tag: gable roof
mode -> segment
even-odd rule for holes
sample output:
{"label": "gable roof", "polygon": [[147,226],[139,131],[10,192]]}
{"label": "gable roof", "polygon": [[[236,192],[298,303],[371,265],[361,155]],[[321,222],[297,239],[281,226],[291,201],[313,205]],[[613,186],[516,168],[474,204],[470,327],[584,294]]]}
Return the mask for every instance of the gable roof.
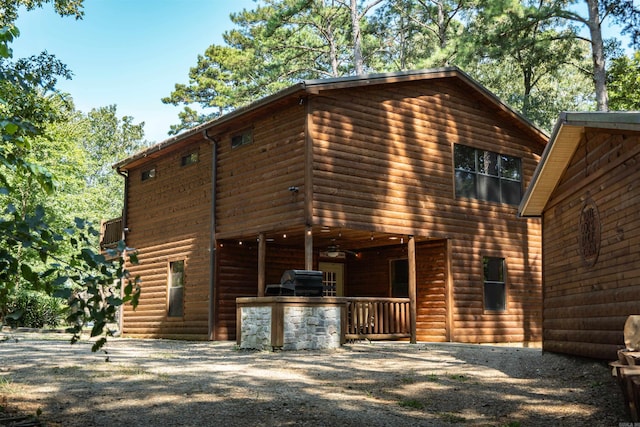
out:
{"label": "gable roof", "polygon": [[549,136],[541,129],[503,102],[495,95],[457,67],[447,67],[443,68],[360,75],[326,79],[304,80],[287,88],[258,100],[245,106],[188,130],[137,153],[117,163],[113,167],[119,169],[126,169],[141,160],[174,145],[202,134],[208,139],[207,131],[241,116],[260,109],[267,108],[271,105],[289,99],[299,99],[308,95],[318,94],[323,91],[403,82],[449,78],[457,79],[459,83],[470,88],[471,92],[493,107],[501,115],[511,121],[519,128],[535,140],[544,145]]}
{"label": "gable roof", "polygon": [[534,173],[531,183],[527,189],[519,207],[519,216],[525,217],[540,216],[565,171],[581,140],[586,128],[640,131],[640,112],[565,112],[561,113],[539,163]]}

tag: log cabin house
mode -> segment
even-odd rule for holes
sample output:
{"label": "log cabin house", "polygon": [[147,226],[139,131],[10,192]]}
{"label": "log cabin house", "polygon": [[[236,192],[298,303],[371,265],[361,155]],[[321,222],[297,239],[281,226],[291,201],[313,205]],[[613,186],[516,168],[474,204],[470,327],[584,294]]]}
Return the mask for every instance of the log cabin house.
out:
{"label": "log cabin house", "polygon": [[617,359],[617,350],[624,347],[624,324],[629,315],[640,314],[640,208],[640,113],[569,112],[561,114],[532,181],[518,210],[521,216],[542,217],[543,239],[543,349],[550,351],[610,360]]}
{"label": "log cabin house", "polygon": [[541,231],[538,219],[517,218],[518,205],[549,137],[456,67],[302,82],[158,144],[114,165],[125,178],[126,196],[122,224],[128,246],[138,250],[140,264],[129,266],[132,274],[141,276],[142,293],[137,310],[125,306],[122,329],[125,336],[223,340],[236,339],[236,298],[262,296],[266,285],[279,282],[281,274],[288,269],[320,270],[324,273],[325,295],[346,297],[375,310],[394,310],[407,320],[400,331],[389,330],[380,316],[369,315],[365,323],[350,329],[354,337],[381,338],[411,337],[413,341],[502,342],[541,342]]}

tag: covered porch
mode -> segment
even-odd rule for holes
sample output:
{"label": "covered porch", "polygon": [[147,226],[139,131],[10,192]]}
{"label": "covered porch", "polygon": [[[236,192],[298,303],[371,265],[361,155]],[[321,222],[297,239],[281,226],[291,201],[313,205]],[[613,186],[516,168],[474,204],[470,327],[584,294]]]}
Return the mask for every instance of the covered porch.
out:
{"label": "covered porch", "polygon": [[[208,319],[208,340],[236,340],[238,331],[236,299],[246,297],[264,297],[266,285],[278,283],[284,271],[294,269],[323,271],[324,297],[338,297],[344,301],[345,324],[344,340],[371,340],[450,341],[453,327],[452,292],[450,265],[450,241],[446,239],[379,231],[359,230],[353,228],[321,226],[308,227],[300,226],[265,232],[247,232],[239,236],[219,233],[212,240],[210,276],[187,276],[187,287],[206,282],[209,293],[192,294],[188,287],[185,292],[185,308],[194,297],[210,305],[202,315]],[[105,248],[117,243],[123,235],[121,218],[103,222],[100,247]]]}
{"label": "covered porch", "polygon": [[[238,297],[264,297],[267,285],[278,283],[283,272],[291,269],[318,270],[323,272],[324,296],[341,298],[344,302],[344,340],[368,340],[450,341],[451,294],[448,247],[447,240],[389,232],[357,230],[352,228],[321,226],[309,226],[269,232],[260,232],[251,236],[233,237],[218,233],[216,241],[216,275],[214,315],[210,329],[215,335],[210,339],[237,339],[237,321],[235,310],[229,310]],[[245,286],[253,280],[254,286]]]}

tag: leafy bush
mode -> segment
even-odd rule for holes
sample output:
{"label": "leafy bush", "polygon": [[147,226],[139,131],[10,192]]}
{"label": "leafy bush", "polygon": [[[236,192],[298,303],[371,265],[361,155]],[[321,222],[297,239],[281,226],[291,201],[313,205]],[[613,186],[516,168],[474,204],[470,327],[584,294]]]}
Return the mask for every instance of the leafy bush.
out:
{"label": "leafy bush", "polygon": [[55,327],[59,325],[62,318],[63,303],[60,298],[53,297],[41,292],[24,290],[25,291],[19,291],[9,305],[9,313],[6,317],[7,324],[13,327],[25,327],[34,328]]}

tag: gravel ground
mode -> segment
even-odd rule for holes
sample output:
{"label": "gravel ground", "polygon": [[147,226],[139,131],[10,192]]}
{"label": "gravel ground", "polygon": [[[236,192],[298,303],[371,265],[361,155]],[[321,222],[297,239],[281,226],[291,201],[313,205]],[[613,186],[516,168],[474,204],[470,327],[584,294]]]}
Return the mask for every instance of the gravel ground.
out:
{"label": "gravel ground", "polygon": [[161,340],[110,339],[106,353],[91,353],[89,343],[81,342],[71,346],[62,334],[0,334],[0,403],[6,411],[40,415],[41,425],[54,426],[407,426],[617,426],[629,422],[618,386],[605,363],[543,352],[539,349],[442,343],[354,343],[332,351],[250,352],[237,350],[232,342],[192,342]]}

